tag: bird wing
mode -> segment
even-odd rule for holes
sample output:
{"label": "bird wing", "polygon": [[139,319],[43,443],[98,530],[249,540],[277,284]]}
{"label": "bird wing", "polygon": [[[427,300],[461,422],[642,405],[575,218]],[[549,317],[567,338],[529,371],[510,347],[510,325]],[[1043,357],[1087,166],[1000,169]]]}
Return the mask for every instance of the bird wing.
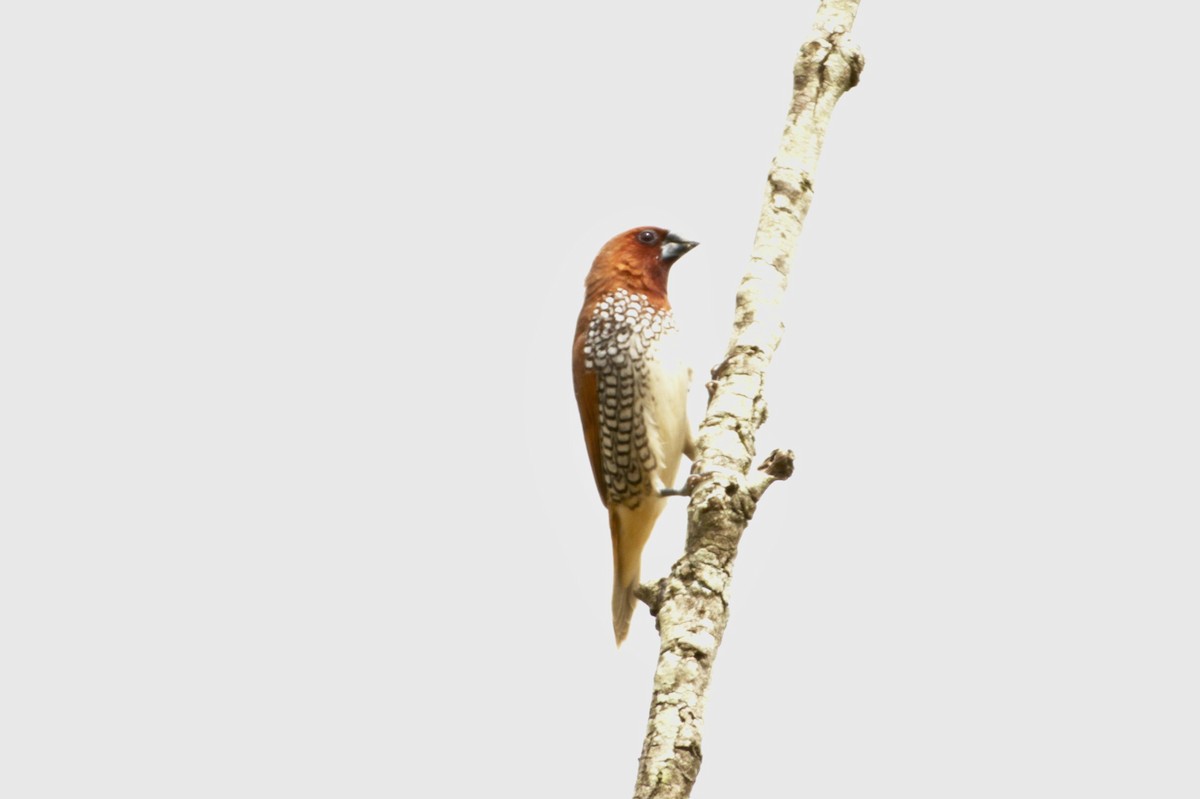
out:
{"label": "bird wing", "polygon": [[573,366],[574,388],[580,415],[586,447],[597,487],[602,503],[607,506],[607,493],[601,461],[600,420],[599,398],[597,385],[596,372],[585,368],[584,347],[586,336],[586,326],[582,325],[577,333],[573,349]]}

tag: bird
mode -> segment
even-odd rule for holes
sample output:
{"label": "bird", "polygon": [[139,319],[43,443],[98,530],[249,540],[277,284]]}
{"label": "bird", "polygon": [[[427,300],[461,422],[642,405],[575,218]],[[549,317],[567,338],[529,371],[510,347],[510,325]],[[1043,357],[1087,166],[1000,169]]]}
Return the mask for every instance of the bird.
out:
{"label": "bird", "polygon": [[574,390],[596,488],[608,512],[613,558],[612,623],[618,648],[627,636],[636,602],[642,551],[671,492],[682,454],[695,459],[695,443],[687,418],[686,400],[691,373],[679,349],[679,339],[667,293],[668,278],[674,262],[699,244],[659,227],[638,227],[614,236],[600,249],[586,277],[584,302],[577,320],[572,356]]}

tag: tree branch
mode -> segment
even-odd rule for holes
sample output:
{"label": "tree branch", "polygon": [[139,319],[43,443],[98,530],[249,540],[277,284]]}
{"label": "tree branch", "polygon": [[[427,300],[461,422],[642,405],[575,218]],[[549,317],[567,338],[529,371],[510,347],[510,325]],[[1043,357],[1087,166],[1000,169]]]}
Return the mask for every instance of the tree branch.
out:
{"label": "tree branch", "polygon": [[661,641],[647,731],[639,764],[635,799],[682,799],[689,796],[701,763],[701,741],[705,703],[713,662],[727,623],[729,589],[739,540],[767,485],[791,474],[792,454],[776,451],[763,466],[764,476],[747,477],[755,449],[755,435],[767,415],[762,392],[766,369],[781,340],[784,325],[779,311],[795,246],[813,196],[813,176],[833,108],[842,94],[857,84],[865,60],[848,38],[859,0],[821,0],[810,38],[801,48],[794,67],[794,95],[779,150],[771,166],[749,268],[738,290],[732,336],[725,359],[713,370],[707,414],[700,428],[694,486],[688,508],[688,532],[685,552],[665,578],[638,591],[656,615]]}

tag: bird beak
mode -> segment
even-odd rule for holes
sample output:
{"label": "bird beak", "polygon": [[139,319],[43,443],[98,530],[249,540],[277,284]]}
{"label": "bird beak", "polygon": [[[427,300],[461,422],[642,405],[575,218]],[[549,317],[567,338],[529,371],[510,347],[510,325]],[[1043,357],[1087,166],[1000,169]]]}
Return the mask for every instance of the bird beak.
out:
{"label": "bird beak", "polygon": [[661,260],[664,264],[669,265],[673,263],[689,251],[698,245],[699,242],[687,241],[674,233],[668,233],[664,240],[664,243],[661,249]]}

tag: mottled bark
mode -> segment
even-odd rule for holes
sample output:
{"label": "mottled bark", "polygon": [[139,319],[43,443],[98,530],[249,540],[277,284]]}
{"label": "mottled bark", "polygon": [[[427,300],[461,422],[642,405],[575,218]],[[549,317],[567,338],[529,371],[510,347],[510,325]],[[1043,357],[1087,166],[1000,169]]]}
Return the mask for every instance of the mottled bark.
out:
{"label": "mottled bark", "polygon": [[708,409],[700,428],[688,518],[687,549],[666,578],[637,592],[655,614],[661,641],[647,731],[639,766],[634,799],[678,799],[689,796],[700,766],[705,701],[713,663],[728,620],[730,582],[739,539],[769,483],[791,475],[791,453],[775,452],[761,468],[765,474],[749,477],[757,431],[767,415],[762,389],[766,370],[784,332],[780,308],[795,245],[813,196],[813,176],[830,116],[839,97],[856,84],[864,62],[861,53],[846,39],[853,23],[859,0],[822,0],[809,40],[803,44],[794,66],[794,96],[780,147],[771,167],[749,269],[738,290],[732,336],[725,359],[713,370]]}

